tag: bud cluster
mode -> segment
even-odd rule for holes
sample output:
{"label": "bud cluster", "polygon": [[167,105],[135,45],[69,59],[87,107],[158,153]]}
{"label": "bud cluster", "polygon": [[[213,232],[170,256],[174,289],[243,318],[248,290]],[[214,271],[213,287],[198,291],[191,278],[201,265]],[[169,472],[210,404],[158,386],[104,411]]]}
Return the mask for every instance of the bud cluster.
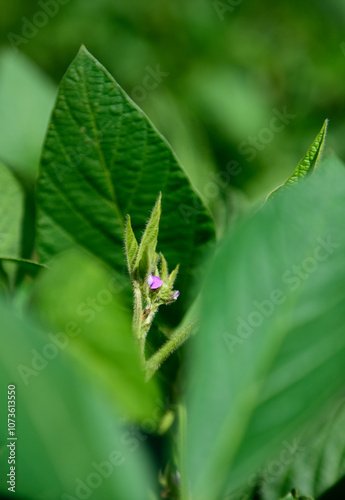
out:
{"label": "bud cluster", "polygon": [[127,218],[125,232],[125,248],[129,274],[132,282],[134,297],[133,332],[135,337],[139,342],[142,359],[145,363],[145,343],[148,332],[152,324],[154,318],[160,306],[170,304],[175,302],[179,296],[179,291],[173,288],[178,272],[179,264],[170,274],[168,270],[168,264],[162,253],[158,254],[156,250],[159,228],[159,224],[161,212],[161,195],[159,195],[139,244],[134,234],[129,215]]}

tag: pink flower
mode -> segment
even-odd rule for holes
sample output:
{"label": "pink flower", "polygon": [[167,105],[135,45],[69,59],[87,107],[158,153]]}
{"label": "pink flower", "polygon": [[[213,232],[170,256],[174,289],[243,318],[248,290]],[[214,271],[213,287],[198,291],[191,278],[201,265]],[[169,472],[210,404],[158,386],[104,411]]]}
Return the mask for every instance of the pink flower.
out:
{"label": "pink flower", "polygon": [[147,283],[151,290],[154,290],[159,288],[162,286],[163,282],[159,277],[155,276],[152,276],[151,274],[148,276]]}

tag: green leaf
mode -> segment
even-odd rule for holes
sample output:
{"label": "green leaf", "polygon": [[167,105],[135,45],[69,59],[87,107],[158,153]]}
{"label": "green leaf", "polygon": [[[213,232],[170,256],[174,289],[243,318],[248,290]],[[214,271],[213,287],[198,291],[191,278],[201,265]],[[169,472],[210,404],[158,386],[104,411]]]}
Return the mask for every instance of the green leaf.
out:
{"label": "green leaf", "polygon": [[155,400],[159,394],[156,384],[145,384],[143,371],[140,364],[140,360],[131,330],[131,311],[124,306],[121,296],[124,286],[117,276],[108,272],[103,266],[88,256],[73,252],[59,258],[50,269],[41,274],[34,287],[31,308],[56,332],[62,332],[69,323],[75,323],[80,333],[69,340],[68,349],[91,376],[98,378],[114,400],[116,404],[121,406],[132,418],[137,420],[150,416],[155,406]]}
{"label": "green leaf", "polygon": [[36,277],[40,270],[45,269],[46,269],[46,266],[37,262],[26,259],[13,258],[9,257],[4,257],[0,256],[0,261],[4,262],[8,262],[16,264],[23,269],[26,273],[32,277]]}
{"label": "green leaf", "polygon": [[332,157],[306,182],[298,183],[294,189],[284,191],[250,219],[237,226],[222,244],[212,264],[204,290],[200,331],[191,342],[191,387],[187,399],[188,406],[187,469],[193,498],[200,500],[213,500],[226,490],[231,491],[255,478],[261,468],[283,450],[287,442],[291,449],[306,425],[310,425],[327,410],[345,385],[345,266],[345,233],[343,229],[345,214],[345,166]]}
{"label": "green leaf", "polygon": [[23,208],[24,202],[22,189],[19,183],[11,171],[0,162],[0,255],[4,257],[19,257],[21,250],[21,238],[23,214]]}
{"label": "green leaf", "polygon": [[274,477],[274,481],[264,481],[263,486],[263,500],[273,500],[285,490],[290,489],[294,486],[298,485],[299,490],[312,496],[318,498],[341,479],[345,476],[345,458],[344,454],[345,444],[345,437],[344,433],[345,423],[345,401],[343,397],[328,413],[326,419],[323,419],[314,426],[308,429],[308,434],[301,443],[301,452],[291,463],[281,466],[278,473]]}
{"label": "green leaf", "polygon": [[323,126],[305,155],[300,161],[295,171],[291,177],[286,181],[285,185],[293,184],[300,179],[313,172],[317,166],[320,161],[323,151],[325,143],[327,128],[328,124],[328,120],[326,119],[323,124]]}
{"label": "green leaf", "polygon": [[322,155],[325,143],[327,129],[328,123],[328,119],[326,119],[323,124],[323,126],[305,155],[300,161],[293,174],[283,185],[278,187],[271,193],[270,193],[269,197],[275,196],[279,190],[288,186],[294,184],[307,175],[312,173],[320,162]]}
{"label": "green leaf", "polygon": [[8,260],[19,258],[22,252],[22,234],[24,214],[24,194],[21,186],[13,173],[5,166],[0,161],[0,255],[2,259],[4,274],[3,279],[12,289],[16,273],[16,267]]}
{"label": "green leaf", "polygon": [[177,265],[173,271],[170,274],[167,281],[167,286],[169,287],[173,287],[174,284],[179,270],[179,265]]}
{"label": "green leaf", "polygon": [[38,172],[39,158],[55,96],[55,86],[49,78],[31,61],[21,53],[16,53],[11,49],[0,51],[0,117],[0,159],[27,178],[31,179],[35,178]]}
{"label": "green leaf", "polygon": [[162,253],[160,253],[160,260],[161,264],[160,269],[160,277],[165,283],[167,280],[169,275],[168,270],[168,266],[167,262]]}
{"label": "green leaf", "polygon": [[[4,475],[9,473],[8,454],[7,425],[8,413],[7,406],[8,385],[15,385],[16,397],[16,496],[30,500],[41,498],[68,500],[94,495],[97,500],[150,499],[148,491],[154,489],[153,471],[143,442],[130,433],[117,413],[112,410],[100,384],[88,381],[61,345],[61,335],[54,340],[52,334],[42,333],[39,327],[26,317],[17,317],[8,305],[0,302],[0,321],[2,329],[0,340],[0,387],[2,398],[0,405],[0,420],[5,423],[2,429],[2,449],[0,455],[0,467]],[[0,491],[2,495],[8,494],[8,485],[5,480],[0,482]]]}
{"label": "green leaf", "polygon": [[[179,285],[182,298],[198,271],[198,264],[201,256],[214,238],[213,222],[176,159],[170,147],[144,114],[128,97],[101,64],[82,48],[68,70],[61,83],[42,154],[41,169],[38,187],[38,223],[37,227],[38,251],[42,262],[46,262],[53,256],[72,246],[83,247],[113,268],[121,272],[126,266],[123,251],[124,222],[126,215],[130,213],[132,226],[137,238],[145,226],[147,217],[155,203],[158,193],[162,192],[162,215],[160,223],[159,249],[172,267],[181,262]],[[179,207],[183,203],[188,206],[191,213],[187,220]]]}
{"label": "green leaf", "polygon": [[160,193],[153,209],[149,220],[147,224],[141,240],[134,265],[134,270],[138,270],[143,279],[145,279],[149,273],[153,271],[153,266],[155,265],[156,255],[156,249],[159,229],[159,225],[161,214],[161,193]]}
{"label": "green leaf", "polygon": [[126,221],[125,236],[125,242],[126,254],[129,272],[131,275],[137,254],[138,250],[138,243],[132,229],[130,217],[128,214]]}
{"label": "green leaf", "polygon": [[0,262],[0,294],[2,297],[6,297],[8,296],[10,291],[9,288],[9,280],[7,275],[4,269],[3,268],[1,260]]}

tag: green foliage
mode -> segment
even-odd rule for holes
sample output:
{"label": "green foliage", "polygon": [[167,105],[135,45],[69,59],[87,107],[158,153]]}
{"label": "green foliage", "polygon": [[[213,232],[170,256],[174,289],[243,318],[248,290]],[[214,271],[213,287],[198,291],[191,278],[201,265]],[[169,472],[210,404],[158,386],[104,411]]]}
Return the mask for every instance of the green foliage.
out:
{"label": "green foliage", "polygon": [[128,269],[130,274],[132,273],[136,258],[139,246],[131,226],[130,216],[128,215],[126,220],[125,239],[125,246],[127,259]]}
{"label": "green foliage", "polygon": [[169,274],[168,269],[168,265],[163,255],[164,254],[160,254],[160,259],[161,265],[160,276],[161,278],[164,282],[167,281]]}
{"label": "green foliage", "polygon": [[295,488],[293,488],[287,495],[282,498],[280,498],[280,500],[289,499],[294,500],[292,499],[299,500],[313,500],[313,498],[311,497],[302,495],[300,496],[297,489]]}
{"label": "green foliage", "polygon": [[195,338],[190,362],[193,384],[187,399],[188,422],[187,461],[192,494],[200,500],[216,498],[226,488],[234,489],[245,483],[288,442],[295,443],[304,427],[326,410],[344,386],[345,337],[344,332],[344,259],[345,237],[342,229],[345,212],[345,169],[339,161],[331,158],[309,181],[284,192],[229,235],[222,244],[212,265],[205,288],[199,333]]}
{"label": "green foliage", "polygon": [[317,166],[320,161],[324,148],[325,142],[328,123],[326,119],[320,131],[305,155],[300,161],[293,175],[286,181],[286,185],[290,185],[296,183],[300,179],[313,172]]}
{"label": "green foliage", "polygon": [[[138,235],[145,223],[159,192],[163,193],[163,211],[160,234],[160,248],[171,265],[175,266],[183,261],[179,287],[183,292],[187,290],[191,278],[195,275],[199,259],[214,236],[213,222],[192,188],[169,146],[143,113],[133,103],[98,61],[82,48],[61,82],[42,155],[40,176],[38,186],[38,204],[39,208],[37,232],[39,254],[43,262],[47,262],[53,255],[73,246],[81,246],[120,273],[124,269],[123,236],[125,216],[130,213],[134,234]],[[190,207],[198,206],[186,223],[179,209],[181,200]]]}
{"label": "green foliage", "polygon": [[20,267],[28,274],[33,277],[36,277],[40,270],[41,270],[47,267],[46,266],[37,262],[25,259],[16,258],[10,257],[0,257],[0,261],[4,263],[8,262],[11,263],[16,264]]}
{"label": "green foliage", "polygon": [[319,497],[338,482],[340,478],[345,477],[345,460],[344,455],[345,439],[344,435],[345,415],[345,402],[343,397],[329,411],[324,419],[320,419],[317,424],[306,430],[307,434],[301,442],[301,451],[294,461],[282,468],[276,476],[274,481],[263,483],[263,498],[266,500],[275,500],[279,494],[293,485],[298,485],[301,491],[308,491],[315,498]]}
{"label": "green foliage", "polygon": [[0,162],[0,264],[2,287],[7,289],[12,287],[15,276],[17,272],[14,259],[20,258],[22,254],[22,228],[24,216],[24,194],[20,184],[12,172]]}
{"label": "green foliage", "polygon": [[[314,2],[313,9],[297,0],[282,3],[266,0],[264,9],[254,2],[241,3],[230,0],[174,0],[148,1],[133,0],[127,4],[105,0],[83,0],[83,2],[58,2],[59,12],[31,38],[27,38],[10,52],[24,52],[58,82],[81,42],[92,50],[167,138],[185,167],[193,183],[202,194],[215,173],[221,172],[232,158],[243,166],[241,173],[231,179],[231,183],[255,197],[262,196],[288,177],[314,135],[323,117],[329,116],[332,126],[328,135],[329,146],[344,158],[345,150],[343,113],[344,91],[343,87],[345,8],[343,2],[332,0],[328,3]],[[250,163],[238,153],[238,145],[249,136],[254,136],[269,123],[272,108],[278,107],[286,102],[290,111],[299,117]],[[7,9],[0,22],[3,35],[0,40],[2,46],[9,45],[8,34],[13,33],[20,35],[24,25],[22,17],[32,20],[41,7],[36,1],[16,0]],[[159,85],[151,91],[145,87],[144,79],[148,77],[147,67],[154,71],[157,65],[169,75],[158,82],[149,77],[149,86]],[[222,22],[217,12],[216,4],[228,7]],[[227,193],[231,201],[231,188],[220,189],[221,196]],[[218,202],[221,197],[211,199],[205,196],[211,204]],[[257,43],[263,32],[265,36],[263,43]],[[37,106],[37,101],[32,100],[32,105]]]}
{"label": "green foliage", "polygon": [[282,189],[286,187],[294,184],[307,175],[313,173],[315,169],[319,163],[324,149],[325,142],[328,123],[326,119],[320,131],[314,140],[312,144],[297,166],[292,176],[288,178],[286,182],[281,186],[274,190],[268,197],[274,196]]}
{"label": "green foliage", "polygon": [[159,228],[159,224],[161,216],[161,194],[160,194],[153,209],[150,217],[141,239],[133,266],[133,274],[136,275],[143,280],[146,280],[150,272],[153,272],[156,265],[156,250]]}
{"label": "green foliage", "polygon": [[[146,361],[145,348],[147,336],[160,306],[174,303],[181,292],[172,290],[179,270],[179,263],[169,275],[167,262],[162,253],[157,254],[156,250],[161,214],[161,193],[158,198],[150,216],[139,245],[136,240],[132,229],[129,215],[127,218],[124,238],[129,272],[133,289],[133,300],[134,306],[132,327],[133,333],[139,343],[142,363],[146,373],[146,380],[150,379],[159,368],[162,363],[190,336],[195,326],[195,321],[183,326],[170,335],[169,339],[150,359]],[[161,261],[161,274],[158,268],[158,261]],[[155,279],[159,283],[151,287]]]}
{"label": "green foliage", "polygon": [[[327,120],[285,187],[264,206],[234,221],[235,199],[231,184],[244,169],[249,179],[251,167],[243,168],[246,153],[256,156],[275,134],[282,131],[296,115],[273,108],[273,116],[267,116],[267,96],[237,68],[214,69],[212,58],[188,69],[178,85],[191,108],[202,109],[218,148],[228,152],[218,156],[219,172],[215,177],[207,141],[195,122],[192,132],[186,132],[191,122],[187,106],[161,88],[167,106],[158,106],[156,116],[175,116],[168,126],[188,161],[185,172],[168,143],[105,69],[83,46],[62,79],[42,150],[36,200],[32,185],[47,119],[51,87],[21,57],[3,56],[5,75],[0,84],[0,111],[6,109],[0,130],[0,155],[11,168],[0,163],[0,320],[4,332],[0,338],[0,378],[5,395],[8,384],[15,384],[18,397],[18,463],[17,494],[29,500],[59,498],[66,500],[94,496],[99,500],[157,500],[164,497],[173,500],[265,500],[318,498],[344,477],[344,450],[345,272],[344,268],[345,166],[333,156],[317,167],[325,144]],[[17,147],[14,140],[15,119],[25,140]],[[184,3],[187,26],[196,14],[189,4]],[[8,467],[5,445],[0,450],[1,471]],[[42,102],[23,120],[24,110],[41,98]],[[5,397],[0,404],[1,421],[7,423]],[[209,4],[203,11],[203,27],[209,26]],[[98,464],[106,462],[112,473],[99,472]],[[290,158],[277,146],[282,164]],[[236,138],[237,150],[223,144]],[[157,65],[155,78],[167,75]],[[37,241],[32,225],[37,211]],[[214,249],[215,224],[220,242]],[[193,141],[198,152],[186,152]],[[213,209],[214,221],[202,201]],[[115,454],[120,464],[110,465]],[[131,9],[124,3],[122,16]],[[18,111],[13,103],[18,93]]]}
{"label": "green foliage", "polygon": [[11,50],[5,50],[0,53],[0,117],[0,159],[10,166],[27,179],[33,181],[37,175],[40,154],[49,119],[49,115],[53,106],[55,93],[55,86],[42,71],[20,53],[15,53]]}
{"label": "green foliage", "polygon": [[[115,500],[149,498],[141,493],[155,488],[144,443],[134,454],[129,445],[127,434],[121,425],[120,415],[110,408],[101,384],[87,381],[77,369],[73,360],[61,345],[61,336],[56,341],[28,318],[19,318],[8,305],[0,302],[0,317],[2,333],[0,337],[0,374],[2,399],[0,407],[0,418],[5,424],[2,435],[7,437],[5,430],[7,419],[7,386],[13,383],[16,387],[16,444],[16,468],[17,472],[16,495],[31,500],[39,498],[60,498],[66,500],[93,493],[101,500],[111,498]],[[2,445],[0,460],[2,472],[8,470],[6,446]],[[0,490],[2,494],[8,493],[6,481],[1,481]],[[103,466],[106,477],[98,473]],[[97,484],[94,477],[96,473],[100,479]]]}
{"label": "green foliage", "polygon": [[24,200],[22,188],[15,177],[9,169],[0,163],[0,257],[18,257],[21,255],[23,211]]}
{"label": "green foliage", "polygon": [[132,419],[140,420],[151,415],[154,409],[159,392],[154,383],[145,384],[131,331],[131,311],[125,308],[121,295],[124,285],[116,275],[112,275],[96,261],[85,255],[74,252],[58,259],[47,272],[38,279],[33,290],[32,309],[40,312],[41,319],[47,323],[54,332],[63,332],[70,323],[77,325],[78,333],[69,340],[68,349],[83,366],[89,376],[93,378],[98,377],[109,392],[110,398],[114,398]]}

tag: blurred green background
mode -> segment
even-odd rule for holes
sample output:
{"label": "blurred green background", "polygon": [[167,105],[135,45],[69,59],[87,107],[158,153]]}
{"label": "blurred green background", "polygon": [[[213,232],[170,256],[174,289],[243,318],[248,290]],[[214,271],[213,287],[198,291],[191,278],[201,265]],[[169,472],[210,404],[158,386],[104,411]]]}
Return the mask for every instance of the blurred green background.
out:
{"label": "blurred green background", "polygon": [[[267,0],[263,2],[196,0],[133,0],[125,2],[106,0],[18,0],[11,2],[2,0],[0,25],[2,57],[6,48],[14,55],[23,52],[57,84],[82,43],[100,60],[127,92],[144,110],[172,145],[185,168],[206,201],[212,206],[217,193],[228,203],[233,203],[228,183],[214,182],[214,171],[224,172],[230,161],[240,162],[240,172],[231,176],[231,185],[244,191],[249,199],[255,200],[286,179],[311,143],[326,117],[330,119],[327,147],[345,158],[345,124],[343,117],[345,102],[344,70],[345,66],[345,2],[337,0],[303,2],[295,0],[279,3]],[[278,132],[262,132],[269,126],[275,110],[282,112],[284,108],[295,117]],[[33,108],[42,106],[41,99],[51,102],[51,92],[32,93],[31,104]],[[242,153],[250,136],[259,137],[258,146],[251,155]],[[21,120],[28,120],[29,110],[23,108]],[[17,137],[18,146],[27,139],[23,131],[23,137]],[[1,158],[10,162],[0,147]]]}

